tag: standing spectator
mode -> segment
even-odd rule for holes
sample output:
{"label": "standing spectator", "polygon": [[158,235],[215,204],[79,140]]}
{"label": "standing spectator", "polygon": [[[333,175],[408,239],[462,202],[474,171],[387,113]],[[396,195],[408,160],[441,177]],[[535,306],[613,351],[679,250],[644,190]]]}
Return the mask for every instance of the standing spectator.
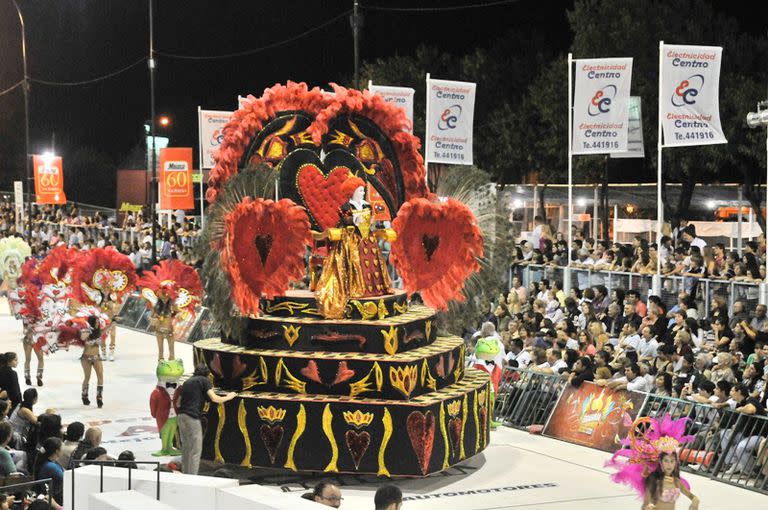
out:
{"label": "standing spectator", "polygon": [[182,471],[186,474],[197,474],[199,469],[200,456],[202,449],[202,425],[200,420],[204,403],[206,399],[216,404],[220,404],[232,400],[236,395],[233,391],[223,396],[216,395],[211,382],[208,378],[209,370],[205,364],[200,364],[196,367],[193,377],[187,380],[181,388],[181,397],[178,412],[178,425],[182,447]]}
{"label": "standing spectator", "polygon": [[377,489],[374,498],[375,510],[400,510],[402,503],[402,492],[396,485],[385,485]]}
{"label": "standing spectator", "polygon": [[541,245],[542,233],[544,221],[541,215],[536,215],[534,218],[534,228],[529,236],[528,240],[531,244],[533,249],[540,249]]}
{"label": "standing spectator", "polygon": [[7,399],[11,404],[11,408],[15,408],[21,401],[21,394],[18,379],[18,375],[14,370],[18,364],[18,358],[15,352],[8,352],[0,356],[0,397]]}

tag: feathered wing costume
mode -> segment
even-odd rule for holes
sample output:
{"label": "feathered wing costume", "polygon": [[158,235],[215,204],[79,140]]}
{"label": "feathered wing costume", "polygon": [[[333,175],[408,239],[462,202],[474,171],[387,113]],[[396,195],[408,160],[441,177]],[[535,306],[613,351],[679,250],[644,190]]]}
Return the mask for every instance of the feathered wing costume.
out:
{"label": "feathered wing costume", "polygon": [[17,280],[20,276],[22,266],[27,258],[31,256],[31,248],[23,239],[15,237],[0,238],[0,274],[2,274],[2,278],[9,291],[15,289],[17,285]]}
{"label": "feathered wing costume", "polygon": [[37,272],[41,283],[40,292],[40,318],[32,327],[32,339],[36,348],[46,352],[55,352],[58,348],[60,329],[70,318],[69,307],[71,295],[71,287],[74,268],[77,264],[81,254],[80,250],[59,246],[49,252],[39,265]]}
{"label": "feathered wing costume", "polygon": [[151,271],[145,271],[137,284],[141,291],[141,295],[147,302],[148,307],[155,309],[162,289],[166,292],[172,301],[175,309],[179,311],[176,315],[190,314],[194,316],[196,305],[202,300],[203,288],[199,275],[194,268],[175,259],[161,260]]}
{"label": "feathered wing costume", "polygon": [[[646,493],[646,478],[658,468],[661,453],[676,453],[682,443],[693,441],[694,436],[684,434],[688,418],[673,420],[669,414],[665,414],[661,420],[648,417],[638,418],[633,424],[627,437],[621,441],[623,448],[615,452],[605,466],[614,468],[618,471],[611,476],[611,480],[616,483],[630,485],[642,498]],[[690,485],[681,478],[683,484],[687,489]]]}
{"label": "feathered wing costume", "polygon": [[[79,303],[98,306],[103,308],[107,300],[119,305],[125,296],[135,288],[137,277],[134,266],[129,257],[110,247],[105,248],[95,248],[83,253],[74,273],[73,283],[73,294]],[[109,315],[109,311],[104,311]]]}

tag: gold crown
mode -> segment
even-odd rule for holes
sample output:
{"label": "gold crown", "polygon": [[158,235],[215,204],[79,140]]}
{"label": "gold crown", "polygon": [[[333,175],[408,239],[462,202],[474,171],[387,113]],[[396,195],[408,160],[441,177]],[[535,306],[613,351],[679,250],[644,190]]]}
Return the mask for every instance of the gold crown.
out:
{"label": "gold crown", "polygon": [[262,420],[266,421],[272,424],[280,422],[284,419],[286,413],[286,409],[278,409],[272,406],[265,408],[260,405],[257,409],[259,416]]}
{"label": "gold crown", "polygon": [[354,412],[348,411],[343,412],[343,416],[347,424],[351,425],[357,428],[365,427],[371,424],[374,416],[372,412],[364,413],[359,410],[355,410]]}
{"label": "gold crown", "polygon": [[458,415],[460,411],[461,407],[461,401],[457,400],[457,401],[452,402],[447,406],[449,415],[454,416]]}
{"label": "gold crown", "polygon": [[662,437],[654,441],[653,444],[657,451],[668,453],[674,453],[677,449],[679,445],[678,441],[672,437],[668,436],[662,436]]}
{"label": "gold crown", "polygon": [[389,373],[391,385],[399,391],[408,399],[415,387],[417,382],[418,369],[416,365],[410,365],[403,367],[390,367]]}

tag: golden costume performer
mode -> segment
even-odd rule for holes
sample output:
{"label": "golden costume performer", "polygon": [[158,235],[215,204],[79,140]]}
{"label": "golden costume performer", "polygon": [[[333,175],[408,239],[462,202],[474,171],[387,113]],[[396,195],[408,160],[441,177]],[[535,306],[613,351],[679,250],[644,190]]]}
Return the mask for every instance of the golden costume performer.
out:
{"label": "golden costume performer", "polygon": [[344,318],[348,299],[385,295],[391,292],[391,280],[387,270],[387,266],[378,245],[378,236],[385,234],[391,242],[394,232],[386,230],[372,231],[372,210],[370,204],[363,200],[365,193],[365,181],[358,177],[350,177],[343,185],[344,194],[351,199],[340,208],[340,220],[338,228],[330,229],[323,234],[331,243],[316,290],[318,310],[325,318],[334,319]]}

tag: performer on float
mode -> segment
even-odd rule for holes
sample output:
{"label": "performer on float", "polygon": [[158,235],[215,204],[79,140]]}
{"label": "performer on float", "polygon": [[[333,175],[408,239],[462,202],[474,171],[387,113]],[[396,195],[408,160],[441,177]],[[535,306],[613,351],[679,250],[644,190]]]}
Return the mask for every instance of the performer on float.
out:
{"label": "performer on float", "polygon": [[[491,378],[491,402],[490,409],[494,410],[495,397],[497,393],[502,373],[502,368],[501,363],[504,361],[498,359],[500,352],[499,343],[495,337],[487,337],[478,339],[475,347],[474,356],[475,357],[474,368],[488,372]],[[493,428],[498,427],[498,422],[490,421]]]}
{"label": "performer on float", "polygon": [[[32,336],[34,349],[43,353],[55,352],[60,346],[59,339],[63,328],[72,317],[70,313],[70,306],[72,275],[74,267],[77,263],[81,252],[76,249],[59,246],[51,250],[41,262],[37,271],[41,283],[40,296],[40,317],[32,326]],[[43,367],[39,363],[37,374],[37,386],[43,386]]]}
{"label": "performer on float", "polygon": [[642,510],[674,510],[676,501],[681,493],[691,500],[690,509],[698,510],[700,499],[691,493],[689,483],[680,476],[678,450],[681,444],[694,440],[693,436],[685,435],[687,418],[674,420],[666,413],[661,420],[647,417],[639,418],[634,422],[626,439],[620,442],[626,447],[617,451],[606,465],[619,470],[610,477],[615,482],[629,485],[636,490],[639,496],[643,498]]}
{"label": "performer on float", "polygon": [[[135,267],[130,258],[110,247],[108,248],[95,248],[84,253],[81,260],[76,269],[75,276],[74,294],[80,303],[95,306],[108,318],[106,329],[102,334],[101,359],[114,361],[116,330],[113,320],[119,310],[126,295],[134,289],[137,276],[135,272]],[[109,356],[107,359],[107,336],[110,337]]]}
{"label": "performer on float", "polygon": [[23,331],[22,343],[25,358],[24,363],[24,374],[26,386],[32,386],[30,371],[31,359],[33,350],[38,361],[37,366],[38,382],[41,386],[44,367],[44,356],[42,350],[35,347],[35,342],[33,338],[33,326],[41,319],[40,302],[41,283],[39,279],[37,270],[39,263],[37,259],[29,258],[21,268],[21,275],[17,281],[18,285],[9,295],[9,301],[16,317],[22,321]]}
{"label": "performer on float", "polygon": [[352,175],[342,184],[343,194],[350,199],[340,207],[340,220],[337,228],[329,229],[318,237],[328,239],[331,243],[316,290],[318,310],[324,317],[336,319],[344,317],[347,301],[351,298],[378,296],[391,293],[391,282],[386,263],[379,248],[377,236],[385,235],[391,243],[394,239],[394,231],[388,229],[384,230],[374,231],[371,205],[364,200],[366,183],[363,179]]}
{"label": "performer on float", "polygon": [[178,443],[178,437],[176,413],[177,400],[180,395],[178,381],[184,374],[183,360],[159,360],[156,372],[158,383],[150,397],[150,404],[151,416],[155,417],[162,444],[161,450],[152,454],[154,456],[178,455],[182,452],[174,447],[174,442]]}
{"label": "performer on float", "polygon": [[151,271],[145,271],[138,284],[141,289],[141,294],[152,311],[150,320],[155,329],[155,333],[158,347],[158,361],[162,361],[164,357],[164,347],[167,342],[169,360],[175,360],[174,346],[176,325],[195,313],[195,308],[201,299],[203,290],[199,276],[194,268],[175,259],[171,259],[162,261],[153,267]]}
{"label": "performer on float", "polygon": [[90,405],[89,392],[91,373],[95,371],[97,380],[97,388],[96,401],[99,408],[103,407],[103,396],[104,376],[102,360],[99,353],[100,347],[109,330],[110,319],[99,307],[88,305],[80,306],[74,317],[69,320],[67,324],[61,327],[63,339],[83,346],[83,352],[80,358],[83,375],[82,392],[81,397],[84,405]]}

